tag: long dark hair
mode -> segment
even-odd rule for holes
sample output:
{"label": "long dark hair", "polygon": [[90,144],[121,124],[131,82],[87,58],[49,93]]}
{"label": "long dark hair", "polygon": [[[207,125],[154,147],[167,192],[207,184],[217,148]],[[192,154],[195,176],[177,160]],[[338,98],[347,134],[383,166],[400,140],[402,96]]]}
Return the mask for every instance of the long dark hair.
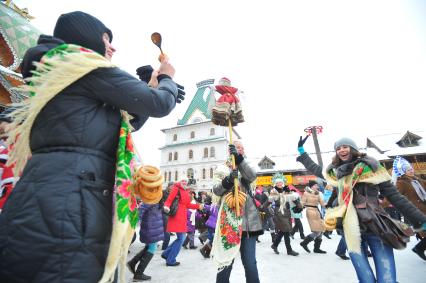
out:
{"label": "long dark hair", "polygon": [[[356,150],[351,147],[350,150],[350,152],[352,156],[352,161],[359,158],[366,156],[366,153],[363,153]],[[339,157],[336,152],[336,154],[332,159],[332,164],[334,167],[338,167],[344,163]]]}

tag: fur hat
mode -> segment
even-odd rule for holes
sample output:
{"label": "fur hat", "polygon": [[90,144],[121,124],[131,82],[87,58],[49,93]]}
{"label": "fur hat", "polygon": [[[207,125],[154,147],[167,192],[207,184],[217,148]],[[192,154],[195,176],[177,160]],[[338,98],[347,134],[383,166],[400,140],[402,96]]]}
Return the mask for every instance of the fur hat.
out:
{"label": "fur hat", "polygon": [[334,150],[336,151],[338,147],[345,145],[350,147],[357,151],[359,150],[356,144],[352,139],[344,137],[336,141],[334,145]]}
{"label": "fur hat", "polygon": [[106,27],[100,20],[89,14],[80,11],[76,11],[60,15],[55,26],[53,36],[61,39],[68,44],[75,44],[92,50],[104,56],[106,51],[103,39],[103,34],[107,32],[111,43],[113,36],[111,30]]}
{"label": "fur hat", "polygon": [[314,185],[318,185],[318,183],[317,182],[313,180],[309,180],[308,185],[308,186],[312,188]]}

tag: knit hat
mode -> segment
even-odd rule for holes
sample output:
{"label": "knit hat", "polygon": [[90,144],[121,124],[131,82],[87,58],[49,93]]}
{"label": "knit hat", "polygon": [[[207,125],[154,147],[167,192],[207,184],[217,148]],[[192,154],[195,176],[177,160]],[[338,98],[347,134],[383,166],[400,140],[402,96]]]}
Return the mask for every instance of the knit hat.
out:
{"label": "knit hat", "polygon": [[141,80],[147,83],[150,81],[152,74],[154,70],[151,65],[147,65],[137,68],[136,72],[140,79]]}
{"label": "knit hat", "polygon": [[68,44],[75,44],[92,50],[104,56],[106,51],[104,42],[102,37],[104,33],[107,33],[111,42],[113,37],[111,32],[101,21],[89,14],[80,11],[76,11],[65,14],[62,14],[58,19],[55,26],[53,35],[61,39]]}
{"label": "knit hat", "polygon": [[308,182],[308,186],[312,188],[314,185],[318,185],[318,183],[317,182],[313,180],[309,180]]}
{"label": "knit hat", "polygon": [[356,144],[352,139],[344,137],[335,142],[334,146],[334,150],[336,151],[338,147],[345,145],[350,147],[357,151],[359,150]]}

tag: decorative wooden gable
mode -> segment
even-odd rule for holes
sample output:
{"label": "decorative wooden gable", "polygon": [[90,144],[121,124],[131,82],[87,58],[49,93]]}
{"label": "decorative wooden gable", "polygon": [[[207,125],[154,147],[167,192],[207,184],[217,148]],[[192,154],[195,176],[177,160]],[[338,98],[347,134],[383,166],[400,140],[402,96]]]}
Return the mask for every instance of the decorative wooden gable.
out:
{"label": "decorative wooden gable", "polygon": [[397,143],[400,147],[410,147],[419,146],[419,142],[418,141],[423,138],[422,137],[410,132],[411,131],[407,131],[404,135]]}
{"label": "decorative wooden gable", "polygon": [[266,156],[265,156],[259,161],[258,165],[261,170],[268,169],[273,169],[275,165],[275,162],[271,160],[271,159]]}

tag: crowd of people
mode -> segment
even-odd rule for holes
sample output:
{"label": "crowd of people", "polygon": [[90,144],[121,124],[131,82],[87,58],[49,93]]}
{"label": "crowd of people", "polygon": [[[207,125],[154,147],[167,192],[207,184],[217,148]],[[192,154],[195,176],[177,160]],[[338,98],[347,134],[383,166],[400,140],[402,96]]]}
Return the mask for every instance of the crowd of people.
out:
{"label": "crowd of people", "polygon": [[[284,176],[275,178],[271,187],[256,186],[257,172],[248,161],[242,141],[235,141],[229,145],[230,161],[216,169],[214,186],[207,192],[199,193],[195,185],[185,176],[168,185],[166,191],[154,203],[132,198],[129,189],[130,178],[124,169],[131,168],[134,154],[130,133],[141,128],[149,117],[167,116],[184,97],[183,89],[173,81],[175,70],[164,55],[157,71],[150,67],[138,69],[139,80],[110,63],[115,50],[112,45],[113,33],[99,19],[82,12],[73,12],[59,16],[52,36],[40,35],[37,46],[28,50],[22,64],[22,74],[27,80],[31,98],[9,113],[0,116],[2,138],[8,137],[8,144],[1,142],[0,249],[0,278],[6,282],[103,282],[105,270],[119,268],[118,260],[112,251],[132,238],[117,244],[111,239],[120,232],[114,221],[134,223],[134,213],[138,216],[137,232],[144,248],[127,260],[127,267],[132,272],[134,281],[144,281],[152,279],[145,272],[160,245],[166,267],[179,268],[180,263],[177,259],[182,248],[198,250],[200,258],[212,258],[217,267],[216,283],[228,283],[235,259],[240,254],[247,283],[261,282],[257,266],[256,247],[260,237],[266,230],[271,236],[271,255],[279,254],[278,248],[283,238],[288,257],[300,255],[292,241],[297,232],[302,240],[299,245],[307,253],[312,253],[309,244],[313,242],[313,253],[326,254],[321,248],[322,240],[335,228],[341,238],[335,254],[344,260],[350,259],[360,282],[397,282],[393,249],[402,247],[404,238],[412,236],[400,226],[401,218],[416,230],[419,241],[412,251],[425,261],[426,237],[426,182],[416,176],[410,163],[401,157],[395,159],[392,177],[378,161],[361,152],[353,140],[344,137],[334,143],[335,157],[325,169],[315,163],[304,150],[305,138],[299,137],[297,160],[310,172],[318,177],[299,190],[287,182]],[[402,237],[390,239],[378,229],[398,230]],[[301,219],[306,214],[310,232],[306,234]],[[233,206],[224,200],[229,197],[237,199],[241,206]],[[388,219],[377,228],[374,218]],[[367,258],[371,256],[375,260],[374,271]],[[196,234],[201,244],[196,246]],[[177,237],[170,243],[171,235]]]}

